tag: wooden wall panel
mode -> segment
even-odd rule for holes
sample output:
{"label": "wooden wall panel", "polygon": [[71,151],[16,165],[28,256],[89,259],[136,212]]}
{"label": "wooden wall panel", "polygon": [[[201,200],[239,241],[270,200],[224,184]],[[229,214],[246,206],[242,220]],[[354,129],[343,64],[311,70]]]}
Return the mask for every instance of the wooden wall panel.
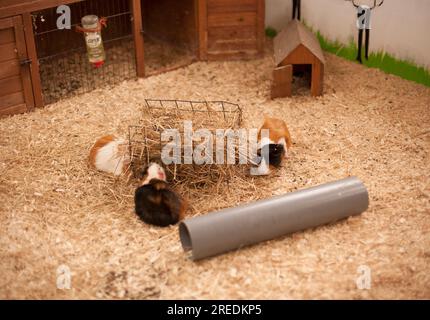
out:
{"label": "wooden wall panel", "polygon": [[216,51],[245,51],[256,50],[256,40],[254,39],[232,39],[228,40],[223,40],[213,41],[208,44],[208,50],[211,51],[211,50]]}
{"label": "wooden wall panel", "polygon": [[236,26],[238,27],[227,27],[224,26],[220,27],[213,27],[208,30],[208,36],[212,42],[221,40],[242,39],[252,39],[256,40],[256,33],[253,29],[246,26],[244,27]]}
{"label": "wooden wall panel", "polygon": [[1,79],[0,80],[0,97],[3,97],[10,94],[23,91],[23,87],[20,75],[15,76]]}
{"label": "wooden wall panel", "polygon": [[235,27],[240,26],[248,26],[254,28],[256,27],[256,12],[233,12],[231,13],[210,13],[208,16],[208,28],[215,27],[220,27],[231,26]]}
{"label": "wooden wall panel", "polygon": [[15,43],[9,43],[1,45],[0,46],[0,62],[6,61],[17,58],[17,53],[15,50]]}
{"label": "wooden wall panel", "polygon": [[0,19],[0,54],[0,116],[26,111],[32,108],[34,104],[33,92],[29,68],[28,64],[21,64],[22,61],[28,58],[25,38],[24,33],[24,28],[21,15],[9,18]]}
{"label": "wooden wall panel", "polygon": [[[18,92],[13,93],[3,96],[2,97],[2,102],[1,104],[2,108],[6,108],[13,107],[13,106],[25,104],[25,98],[22,91],[18,91]],[[1,110],[0,112],[1,114]]]}
{"label": "wooden wall panel", "polygon": [[262,42],[264,35],[264,8],[262,10],[262,5],[264,6],[264,0],[207,0],[207,57],[211,60],[238,59],[243,59],[256,57],[262,54],[263,50]]}
{"label": "wooden wall panel", "polygon": [[0,117],[4,117],[4,116],[17,114],[22,113],[24,113],[28,111],[28,108],[26,104],[24,102],[23,104],[15,105],[8,107],[1,107],[0,110]]}
{"label": "wooden wall panel", "polygon": [[8,28],[6,29],[0,30],[0,45],[1,45],[9,43],[13,43],[15,40],[14,32],[12,28]]}
{"label": "wooden wall panel", "polygon": [[244,12],[251,12],[256,11],[257,3],[258,0],[207,0],[208,11],[212,13],[223,13]]}
{"label": "wooden wall panel", "polygon": [[20,65],[17,59],[12,59],[14,60],[11,60],[0,62],[0,79],[3,79],[8,77],[17,76],[20,74]]}

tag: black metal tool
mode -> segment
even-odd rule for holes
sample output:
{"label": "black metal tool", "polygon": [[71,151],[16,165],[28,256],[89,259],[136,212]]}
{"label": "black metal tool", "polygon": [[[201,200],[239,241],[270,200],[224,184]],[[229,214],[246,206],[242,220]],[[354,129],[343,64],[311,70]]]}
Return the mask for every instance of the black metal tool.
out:
{"label": "black metal tool", "polygon": [[296,15],[298,20],[301,20],[301,0],[293,0],[292,17],[293,20],[296,19]]}
{"label": "black metal tool", "polygon": [[379,4],[376,3],[376,0],[374,0],[374,3],[372,7],[365,5],[356,4],[354,0],[351,0],[352,3],[357,10],[357,17],[358,39],[358,52],[356,60],[362,63],[362,48],[363,34],[363,30],[365,30],[365,57],[368,61],[369,50],[370,36],[370,22],[371,12],[374,8],[379,7],[383,4],[384,0],[381,0]]}

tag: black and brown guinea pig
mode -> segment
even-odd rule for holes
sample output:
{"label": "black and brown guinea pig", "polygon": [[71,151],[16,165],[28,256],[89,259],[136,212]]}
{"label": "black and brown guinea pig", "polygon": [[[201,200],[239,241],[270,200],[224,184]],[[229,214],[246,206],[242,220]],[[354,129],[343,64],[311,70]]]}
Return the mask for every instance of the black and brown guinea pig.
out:
{"label": "black and brown guinea pig", "polygon": [[144,170],[144,176],[140,186],[136,189],[134,198],[135,202],[135,211],[142,221],[149,224],[163,227],[175,224],[183,218],[187,207],[186,201],[177,194],[177,193],[170,189],[166,181],[166,175],[164,170],[158,163],[150,163],[148,167]]}
{"label": "black and brown guinea pig", "polygon": [[[275,118],[265,117],[264,122],[260,129],[258,134],[259,146],[258,155],[261,156],[263,150],[263,155],[267,153],[269,158],[263,157],[257,170],[259,174],[266,175],[270,173],[270,168],[273,167],[278,168],[281,164],[283,159],[288,157],[288,152],[292,145],[291,137],[285,121]],[[269,137],[261,138],[261,132],[264,128],[269,130]]]}

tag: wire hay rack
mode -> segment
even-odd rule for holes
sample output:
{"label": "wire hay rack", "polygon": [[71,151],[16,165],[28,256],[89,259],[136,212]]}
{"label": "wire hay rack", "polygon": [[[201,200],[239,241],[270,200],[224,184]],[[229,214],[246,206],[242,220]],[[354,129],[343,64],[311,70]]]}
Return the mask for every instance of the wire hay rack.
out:
{"label": "wire hay rack", "polygon": [[[165,164],[168,179],[175,183],[185,183],[199,188],[230,181],[231,178],[244,170],[246,166],[242,165],[237,165],[240,155],[248,156],[246,152],[237,147],[234,155],[237,164],[227,164],[227,148],[226,137],[222,136],[224,143],[224,164],[217,163],[216,144],[220,140],[216,129],[221,129],[225,132],[230,129],[235,130],[240,129],[242,122],[242,110],[238,104],[225,101],[205,101],[146,99],[143,107],[141,123],[137,125],[129,126],[129,148],[132,171],[135,177],[139,177],[144,167],[151,162],[162,162],[162,151],[168,142],[162,140],[162,133],[169,129],[176,129],[181,139],[180,146],[180,163]],[[210,132],[212,137],[210,142],[213,148],[213,163],[199,164],[186,162],[184,149],[186,148],[184,141],[184,121],[191,121],[193,133],[200,129],[206,129]],[[195,139],[193,134],[193,148],[202,142],[200,138]],[[239,146],[239,136],[234,136],[235,145]]]}
{"label": "wire hay rack", "polygon": [[145,99],[145,104],[143,108],[143,119],[149,118],[153,120],[157,119],[156,124],[164,126],[163,129],[172,128],[178,129],[183,125],[183,121],[193,120],[193,126],[198,129],[202,128],[213,129],[226,128],[239,129],[242,122],[242,110],[238,104],[225,101],[202,101],[180,100],[171,100]]}

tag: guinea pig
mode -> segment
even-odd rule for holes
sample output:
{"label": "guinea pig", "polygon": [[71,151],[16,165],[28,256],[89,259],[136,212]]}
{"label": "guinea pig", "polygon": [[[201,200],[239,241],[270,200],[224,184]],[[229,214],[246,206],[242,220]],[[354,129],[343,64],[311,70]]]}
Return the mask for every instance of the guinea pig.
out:
{"label": "guinea pig", "polygon": [[130,157],[128,151],[128,143],[124,139],[115,137],[114,135],[108,135],[102,137],[97,140],[90,150],[89,161],[90,165],[98,170],[113,174],[113,175],[118,176],[128,171],[130,164]]}
{"label": "guinea pig", "polygon": [[158,163],[150,163],[148,167],[144,171],[144,178],[143,178],[140,186],[136,189],[134,198],[135,202],[135,211],[141,220],[149,224],[163,227],[175,224],[183,218],[187,207],[186,201],[177,194],[177,193],[170,189],[166,181],[166,175],[164,170]]}
{"label": "guinea pig", "polygon": [[[257,172],[262,175],[266,175],[270,173],[270,168],[272,167],[276,168],[280,166],[283,159],[288,157],[288,152],[292,145],[291,137],[285,121],[275,118],[265,117],[264,122],[259,131],[258,136],[259,146],[258,155],[263,154]],[[261,138],[261,132],[264,128],[269,130],[269,137]]]}

